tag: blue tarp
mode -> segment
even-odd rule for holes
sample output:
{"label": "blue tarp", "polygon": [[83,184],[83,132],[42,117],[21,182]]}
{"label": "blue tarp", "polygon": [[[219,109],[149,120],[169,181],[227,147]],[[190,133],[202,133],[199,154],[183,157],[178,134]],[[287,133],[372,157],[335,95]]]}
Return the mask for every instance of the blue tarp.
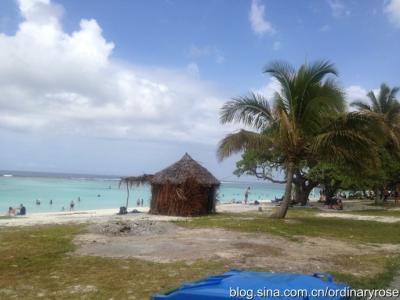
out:
{"label": "blue tarp", "polygon": [[156,294],[152,296],[151,300],[223,300],[228,299],[233,300],[254,299],[252,300],[271,299],[291,300],[304,299],[321,299],[332,300],[347,299],[346,292],[350,287],[342,283],[335,283],[331,275],[317,273],[310,275],[291,273],[248,272],[236,270],[231,271],[218,275],[208,277],[196,282],[184,284],[180,287],[164,294]]}

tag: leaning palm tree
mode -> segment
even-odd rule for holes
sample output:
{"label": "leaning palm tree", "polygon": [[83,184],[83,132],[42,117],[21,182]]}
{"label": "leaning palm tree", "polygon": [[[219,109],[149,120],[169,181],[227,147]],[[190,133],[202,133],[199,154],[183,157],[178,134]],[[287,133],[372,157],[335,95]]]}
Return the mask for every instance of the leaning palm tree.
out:
{"label": "leaning palm tree", "polygon": [[395,87],[391,89],[385,83],[381,84],[379,92],[375,95],[374,91],[370,91],[367,95],[370,101],[370,104],[366,103],[363,101],[355,101],[351,103],[351,106],[357,108],[360,112],[368,114],[372,114],[381,119],[385,129],[388,139],[388,146],[392,147],[396,150],[400,150],[400,105],[396,98],[396,94],[399,92],[399,87]]}
{"label": "leaning palm tree", "polygon": [[[337,75],[337,71],[331,63],[324,61],[319,61],[312,64],[304,64],[297,70],[286,63],[280,62],[274,62],[267,66],[264,71],[276,79],[280,85],[280,91],[275,93],[272,107],[264,97],[253,93],[245,97],[235,98],[224,105],[222,109],[220,118],[222,123],[236,122],[241,123],[254,130],[243,130],[228,135],[219,143],[218,155],[221,160],[233,153],[248,149],[256,149],[262,151],[280,151],[286,176],[285,196],[280,207],[273,217],[281,218],[285,217],[289,206],[293,179],[293,175],[303,162],[318,153],[323,153],[333,159],[354,159],[360,151],[349,148],[346,149],[345,144],[351,141],[358,143],[366,142],[365,137],[359,132],[352,132],[348,125],[357,120],[362,121],[359,114],[345,115],[345,103],[342,91],[329,75]],[[372,140],[367,141],[372,144]]]}

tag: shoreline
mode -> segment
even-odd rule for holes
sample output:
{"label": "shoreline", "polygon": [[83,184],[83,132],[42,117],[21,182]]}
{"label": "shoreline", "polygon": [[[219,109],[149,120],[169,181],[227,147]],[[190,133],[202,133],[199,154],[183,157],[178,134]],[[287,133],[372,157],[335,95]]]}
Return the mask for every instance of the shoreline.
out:
{"label": "shoreline", "polygon": [[[73,224],[90,223],[97,223],[106,222],[112,220],[143,220],[166,221],[186,219],[187,217],[157,215],[149,214],[149,206],[144,207],[130,207],[130,211],[135,210],[139,212],[135,213],[129,213],[125,215],[118,215],[119,208],[96,209],[86,210],[80,210],[56,212],[47,212],[29,213],[25,216],[17,216],[9,217],[5,215],[0,215],[0,227],[7,226],[27,226],[53,224],[64,224],[69,223]],[[259,200],[260,205],[255,205],[253,201],[251,204],[235,203],[220,203],[216,205],[216,212],[221,213],[234,213],[257,212],[261,206],[263,211],[270,211],[276,206],[269,200]],[[356,205],[361,201],[353,200],[351,201],[345,201],[347,207],[346,211],[369,209],[373,208],[362,205]],[[326,217],[332,216],[330,209],[325,211],[322,207],[320,214]],[[340,216],[342,211],[335,211],[334,216]],[[355,216],[349,215],[344,215],[340,218],[350,218]],[[310,203],[316,203],[310,200]],[[353,203],[350,207],[349,203]]]}
{"label": "shoreline", "polygon": [[[7,226],[27,226],[53,224],[63,224],[70,223],[75,224],[95,222],[104,222],[113,219],[144,219],[162,221],[168,221],[181,219],[185,219],[185,217],[166,216],[158,215],[152,215],[148,213],[150,207],[135,207],[130,209],[131,212],[135,208],[139,213],[129,213],[125,215],[117,215],[119,208],[104,209],[82,210],[55,212],[50,212],[34,213],[23,216],[8,217],[4,215],[0,217],[0,227]],[[263,200],[265,201],[260,201],[261,205],[233,203],[226,203],[218,204],[216,208],[217,212],[240,212],[257,211],[260,206],[264,207],[270,201]]]}

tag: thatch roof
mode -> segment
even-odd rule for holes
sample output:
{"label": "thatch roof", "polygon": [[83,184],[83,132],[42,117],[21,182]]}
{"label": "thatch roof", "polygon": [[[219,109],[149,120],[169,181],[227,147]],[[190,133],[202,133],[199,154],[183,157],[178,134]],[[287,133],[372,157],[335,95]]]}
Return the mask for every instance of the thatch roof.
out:
{"label": "thatch roof", "polygon": [[197,183],[207,185],[219,185],[220,183],[209,171],[194,160],[186,153],[180,160],[168,167],[154,174],[150,181],[153,184],[166,184],[164,183],[180,184],[185,182],[189,179],[195,180]]}
{"label": "thatch roof", "polygon": [[127,184],[131,187],[133,186],[137,186],[148,183],[150,182],[153,176],[153,175],[148,174],[144,174],[140,176],[121,177],[119,185],[121,186],[122,183]]}

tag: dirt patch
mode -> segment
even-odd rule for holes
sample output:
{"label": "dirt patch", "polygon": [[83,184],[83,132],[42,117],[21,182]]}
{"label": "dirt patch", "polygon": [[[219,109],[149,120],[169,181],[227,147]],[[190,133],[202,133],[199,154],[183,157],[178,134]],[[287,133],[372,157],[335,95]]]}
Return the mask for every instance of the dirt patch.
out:
{"label": "dirt patch", "polygon": [[228,261],[232,267],[247,268],[260,268],[279,271],[312,272],[338,270],[343,271],[344,266],[346,271],[358,275],[367,275],[380,272],[380,262],[373,259],[363,264],[344,262],[341,258],[354,257],[355,262],[361,257],[366,255],[372,257],[400,253],[400,245],[378,245],[354,243],[317,238],[303,237],[296,241],[273,235],[257,233],[243,233],[214,228],[191,229],[183,228],[169,222],[137,221],[131,223],[125,221],[121,223],[90,225],[86,233],[77,236],[74,241],[78,245],[76,255],[89,255],[111,257],[136,258],[159,262],[184,261],[190,263],[200,259],[220,259]]}
{"label": "dirt patch", "polygon": [[88,226],[87,231],[91,233],[98,234],[102,234],[110,236],[136,236],[156,234],[162,234],[166,233],[176,226],[171,223],[167,222],[159,222],[151,220],[115,220],[106,223],[94,224]]}

